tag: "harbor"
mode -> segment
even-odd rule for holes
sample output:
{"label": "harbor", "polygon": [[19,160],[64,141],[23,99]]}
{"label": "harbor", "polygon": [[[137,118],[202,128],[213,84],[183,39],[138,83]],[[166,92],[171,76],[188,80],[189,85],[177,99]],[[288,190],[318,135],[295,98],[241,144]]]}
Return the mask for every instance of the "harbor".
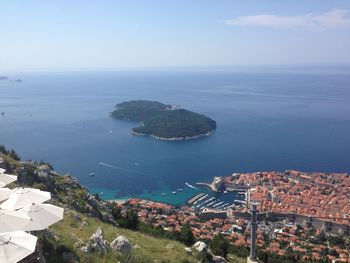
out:
{"label": "harbor", "polygon": [[195,210],[199,212],[203,211],[204,209],[208,210],[222,211],[226,211],[230,207],[241,207],[246,205],[247,199],[247,192],[244,190],[227,191],[221,192],[209,191],[211,190],[205,191],[203,188],[203,192],[200,193],[191,198],[186,203]]}

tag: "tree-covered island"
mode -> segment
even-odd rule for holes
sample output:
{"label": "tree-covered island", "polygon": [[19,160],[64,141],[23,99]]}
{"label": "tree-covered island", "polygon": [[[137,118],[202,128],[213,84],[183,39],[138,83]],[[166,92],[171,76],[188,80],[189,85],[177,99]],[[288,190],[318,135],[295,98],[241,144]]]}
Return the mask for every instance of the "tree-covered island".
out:
{"label": "tree-covered island", "polygon": [[180,140],[193,139],[210,135],[216,128],[216,122],[208,117],[207,116],[190,111],[171,105],[166,105],[155,101],[136,100],[117,104],[115,109],[111,114],[111,118],[141,122],[141,126],[132,129],[132,133],[136,135],[148,135],[158,139],[169,140]]}

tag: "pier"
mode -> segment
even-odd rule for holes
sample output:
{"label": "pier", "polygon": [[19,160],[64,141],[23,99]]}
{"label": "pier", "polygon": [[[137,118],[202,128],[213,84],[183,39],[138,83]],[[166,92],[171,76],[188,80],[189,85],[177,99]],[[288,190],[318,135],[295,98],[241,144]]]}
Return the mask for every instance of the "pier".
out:
{"label": "pier", "polygon": [[214,177],[214,179],[212,183],[203,183],[199,182],[195,184],[208,187],[213,191],[216,192],[221,191],[224,186],[224,182],[223,177]]}
{"label": "pier", "polygon": [[187,201],[188,204],[191,205],[205,195],[204,193],[200,193],[198,194]]}

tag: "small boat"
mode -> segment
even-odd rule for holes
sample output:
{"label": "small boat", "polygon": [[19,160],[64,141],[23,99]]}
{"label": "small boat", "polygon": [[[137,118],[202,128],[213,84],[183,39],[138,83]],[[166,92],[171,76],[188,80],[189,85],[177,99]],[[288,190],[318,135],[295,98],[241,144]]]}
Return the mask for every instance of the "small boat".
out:
{"label": "small boat", "polygon": [[226,189],[224,192],[224,194],[227,194],[228,193]]}
{"label": "small boat", "polygon": [[176,191],[174,191],[171,193],[175,195],[176,193]]}
{"label": "small boat", "polygon": [[184,190],[180,188],[176,190],[180,191],[178,192],[182,192]]}
{"label": "small boat", "polygon": [[92,172],[88,175],[90,175],[92,177],[96,174]]}
{"label": "small boat", "polygon": [[198,188],[186,182],[185,185],[193,189],[200,190]]}
{"label": "small boat", "polygon": [[211,202],[210,203],[206,205],[208,207],[216,203],[215,202],[215,201]]}
{"label": "small boat", "polygon": [[225,202],[220,202],[216,204],[213,206],[215,208],[224,203]]}
{"label": "small boat", "polygon": [[101,192],[100,195],[104,195],[104,192]]}
{"label": "small boat", "polygon": [[166,196],[166,193],[163,193],[160,195],[165,196]]}

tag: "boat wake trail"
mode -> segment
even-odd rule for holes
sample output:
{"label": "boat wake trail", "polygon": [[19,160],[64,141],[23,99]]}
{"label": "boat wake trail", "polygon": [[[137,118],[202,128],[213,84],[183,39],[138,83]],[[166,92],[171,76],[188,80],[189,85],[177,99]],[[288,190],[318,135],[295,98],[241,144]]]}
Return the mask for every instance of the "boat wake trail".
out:
{"label": "boat wake trail", "polygon": [[104,128],[111,134],[113,133],[113,131],[105,126],[101,126]]}
{"label": "boat wake trail", "polygon": [[193,189],[198,190],[200,189],[186,182],[185,185]]}
{"label": "boat wake trail", "polygon": [[99,162],[99,165],[112,168],[116,169],[120,169],[124,170],[124,168],[116,166],[110,164],[102,163],[104,162]]}
{"label": "boat wake trail", "polygon": [[133,171],[129,169],[117,166],[114,165],[101,162],[99,162],[99,165],[110,168],[120,170],[131,173],[135,174],[139,174],[144,175],[138,172]]}

